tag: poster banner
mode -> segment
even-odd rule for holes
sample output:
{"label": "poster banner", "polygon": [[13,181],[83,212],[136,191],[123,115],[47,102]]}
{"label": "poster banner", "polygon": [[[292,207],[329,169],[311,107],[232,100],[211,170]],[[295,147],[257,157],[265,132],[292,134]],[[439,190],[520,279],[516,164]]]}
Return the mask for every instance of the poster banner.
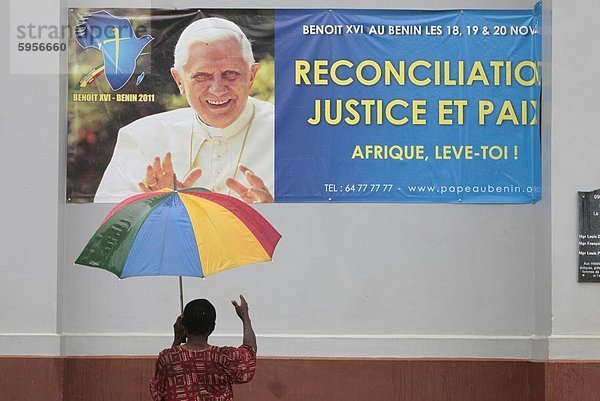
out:
{"label": "poster banner", "polygon": [[74,202],[118,202],[128,196],[173,185],[173,172],[179,188],[202,187],[253,202],[365,202],[530,203],[540,200],[540,19],[538,9],[513,11],[287,10],[243,10],[73,9],[69,20],[74,32],[69,44],[69,89],[67,201]]}

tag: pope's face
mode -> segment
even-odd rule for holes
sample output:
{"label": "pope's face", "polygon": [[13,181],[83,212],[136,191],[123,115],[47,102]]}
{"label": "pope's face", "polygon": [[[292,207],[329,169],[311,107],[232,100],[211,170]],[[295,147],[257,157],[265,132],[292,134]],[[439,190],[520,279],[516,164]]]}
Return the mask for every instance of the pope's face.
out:
{"label": "pope's face", "polygon": [[171,72],[182,94],[185,95],[190,105],[207,125],[219,128],[224,128],[230,125],[240,116],[246,105],[249,93],[260,65],[254,63],[250,68],[243,58],[240,44],[234,38],[209,44],[202,42],[196,42],[190,46],[189,57],[181,73],[172,68]]}

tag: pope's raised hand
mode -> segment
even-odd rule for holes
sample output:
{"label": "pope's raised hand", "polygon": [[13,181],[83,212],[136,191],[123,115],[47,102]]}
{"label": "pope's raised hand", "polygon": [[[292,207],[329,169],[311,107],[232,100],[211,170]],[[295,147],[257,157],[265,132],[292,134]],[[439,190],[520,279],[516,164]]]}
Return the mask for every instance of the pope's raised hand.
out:
{"label": "pope's raised hand", "polygon": [[241,199],[248,203],[274,203],[274,198],[261,178],[254,174],[251,170],[241,164],[238,169],[245,177],[249,185],[250,186],[246,186],[231,177],[226,180],[226,184],[229,188],[237,193]]}
{"label": "pope's raised hand", "polygon": [[[147,192],[156,191],[165,188],[173,188],[173,166],[170,152],[167,152],[162,160],[158,156],[154,158],[153,163],[147,166],[144,180],[138,184],[139,188],[141,192]],[[194,183],[201,176],[202,172],[200,168],[194,168],[184,177],[183,181],[177,180],[177,188],[181,188],[183,189],[191,187]]]}

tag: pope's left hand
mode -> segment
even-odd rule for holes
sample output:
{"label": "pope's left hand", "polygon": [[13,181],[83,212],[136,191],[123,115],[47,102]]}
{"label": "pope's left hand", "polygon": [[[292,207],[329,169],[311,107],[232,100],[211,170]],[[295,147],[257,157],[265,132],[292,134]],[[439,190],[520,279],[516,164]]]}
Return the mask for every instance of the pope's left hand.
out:
{"label": "pope's left hand", "polygon": [[273,203],[274,199],[261,178],[254,174],[251,170],[240,164],[239,170],[246,178],[249,185],[248,187],[242,184],[238,181],[232,178],[226,179],[226,184],[229,188],[237,193],[241,199],[248,203]]}

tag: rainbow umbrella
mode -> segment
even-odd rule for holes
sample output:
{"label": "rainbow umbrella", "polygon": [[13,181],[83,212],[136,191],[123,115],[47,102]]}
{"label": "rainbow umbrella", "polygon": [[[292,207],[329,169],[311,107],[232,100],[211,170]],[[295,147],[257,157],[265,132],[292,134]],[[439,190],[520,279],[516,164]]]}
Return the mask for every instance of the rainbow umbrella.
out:
{"label": "rainbow umbrella", "polygon": [[281,236],[259,213],[246,203],[230,196],[214,193],[200,187],[182,190],[165,189],[155,192],[143,193],[127,198],[112,209],[76,260],[76,264],[108,270],[121,278],[140,276],[180,276],[180,302],[182,307],[183,300],[181,276],[205,277],[238,266],[272,260],[273,252]]}

